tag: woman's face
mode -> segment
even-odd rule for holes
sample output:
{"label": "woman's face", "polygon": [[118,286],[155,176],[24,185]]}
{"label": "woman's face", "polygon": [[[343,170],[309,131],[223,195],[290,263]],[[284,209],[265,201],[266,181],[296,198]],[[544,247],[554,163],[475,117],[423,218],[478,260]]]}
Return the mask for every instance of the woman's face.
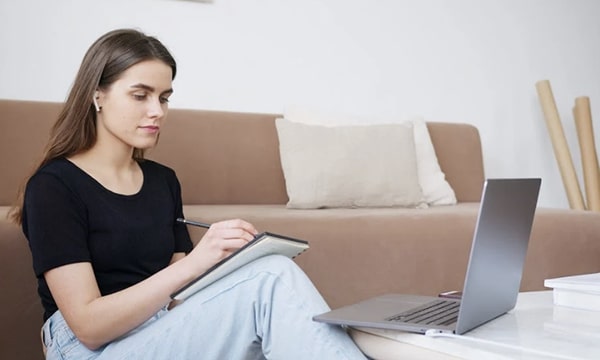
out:
{"label": "woman's face", "polygon": [[98,102],[101,107],[97,117],[98,138],[97,143],[107,142],[122,146],[128,149],[134,148],[147,149],[153,147],[156,143],[160,129],[166,117],[168,109],[168,99],[172,92],[172,69],[160,60],[147,60],[132,66],[123,73],[120,78],[107,89],[98,91]]}

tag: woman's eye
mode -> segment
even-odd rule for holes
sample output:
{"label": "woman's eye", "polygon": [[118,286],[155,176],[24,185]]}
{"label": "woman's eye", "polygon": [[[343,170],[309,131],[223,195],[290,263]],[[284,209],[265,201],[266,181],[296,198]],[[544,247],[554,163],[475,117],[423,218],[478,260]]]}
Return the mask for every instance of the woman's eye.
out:
{"label": "woman's eye", "polygon": [[165,97],[161,97],[159,98],[161,103],[164,104],[169,102],[169,98]]}
{"label": "woman's eye", "polygon": [[146,98],[146,94],[133,94],[134,99],[139,100],[140,100],[140,101],[145,99]]}

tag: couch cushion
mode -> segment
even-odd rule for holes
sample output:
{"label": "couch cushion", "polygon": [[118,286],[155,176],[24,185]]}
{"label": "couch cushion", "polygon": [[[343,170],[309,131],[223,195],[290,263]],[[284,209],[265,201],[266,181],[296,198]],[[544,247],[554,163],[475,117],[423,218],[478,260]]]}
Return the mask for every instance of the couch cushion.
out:
{"label": "couch cushion", "polygon": [[329,127],[325,126],[303,124],[280,118],[276,122],[280,146],[280,154],[289,200],[287,204],[289,208],[366,207],[416,207],[425,204],[419,183],[412,124],[389,124]]}
{"label": "couch cushion", "polygon": [[[302,267],[332,307],[349,304],[377,294],[388,292],[403,292],[428,295],[443,291],[458,289],[463,281],[478,207],[478,203],[462,203],[454,206],[431,207],[427,209],[393,208],[376,208],[286,209],[285,205],[214,205],[184,206],[184,213],[187,218],[210,223],[225,219],[242,218],[254,224],[259,231],[269,231],[309,241],[310,249],[296,258],[296,262]],[[195,227],[189,227],[192,240],[198,242],[205,230]]]}
{"label": "couch cushion", "polygon": [[[261,231],[270,231],[310,241],[311,248],[296,259],[298,263],[315,283],[331,306],[335,307],[355,302],[379,294],[396,292],[431,295],[444,291],[462,289],[479,203],[459,203],[451,206],[430,207],[425,209],[391,208],[323,209],[318,210],[286,209],[284,205],[216,205],[184,206],[184,213],[188,218],[209,223],[230,218],[241,218],[250,221]],[[596,212],[559,209],[537,208],[520,291],[544,289],[543,280],[551,277],[590,272],[600,272],[600,213]],[[204,231],[196,227],[189,227],[192,238],[196,243],[201,237]]]}

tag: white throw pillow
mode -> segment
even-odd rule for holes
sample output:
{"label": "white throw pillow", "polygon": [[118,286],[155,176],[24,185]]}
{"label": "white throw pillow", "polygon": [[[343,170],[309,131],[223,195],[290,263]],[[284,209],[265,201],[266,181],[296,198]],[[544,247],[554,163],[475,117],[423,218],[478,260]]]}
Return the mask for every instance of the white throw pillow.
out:
{"label": "white throw pillow", "polygon": [[286,119],[276,119],[276,126],[279,138],[281,161],[289,199],[287,207],[292,208],[308,209],[334,207],[426,207],[419,182],[412,125],[408,124],[389,124],[330,127],[293,122]]}
{"label": "white throw pillow", "polygon": [[421,117],[417,117],[412,120],[414,133],[414,138],[418,163],[418,170],[419,180],[425,200],[430,206],[447,205],[453,205],[457,203],[455,194],[449,183],[446,181],[445,176],[440,167],[435,152],[427,127],[426,122]]}
{"label": "white throw pillow", "polygon": [[413,123],[415,149],[416,155],[419,181],[426,204],[433,206],[442,205],[452,205],[458,203],[455,194],[449,183],[446,181],[445,176],[440,167],[435,152],[427,127],[426,123],[422,117],[418,116],[405,119],[393,118],[369,118],[336,113],[328,113],[321,111],[316,111],[301,107],[289,107],[285,110],[284,118],[291,121],[307,124],[327,126],[365,125],[382,124],[400,124],[408,122]]}

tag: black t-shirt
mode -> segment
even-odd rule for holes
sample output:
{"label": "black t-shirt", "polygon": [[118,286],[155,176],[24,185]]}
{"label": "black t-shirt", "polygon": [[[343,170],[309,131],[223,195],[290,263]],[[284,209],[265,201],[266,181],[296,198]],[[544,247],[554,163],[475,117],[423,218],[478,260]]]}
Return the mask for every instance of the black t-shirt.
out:
{"label": "black t-shirt", "polygon": [[91,262],[101,294],[106,295],[119,291],[140,282],[168,265],[174,253],[191,251],[192,244],[185,225],[177,222],[175,218],[183,216],[180,184],[173,170],[150,160],[139,161],[143,174],[143,184],[139,192],[133,195],[122,195],[110,191],[67,159],[56,159],[43,166],[29,181],[26,188],[23,215],[23,231],[28,240],[32,254],[34,272],[38,279],[38,290],[44,309],[44,321],[58,309],[43,276],[46,271],[63,265],[80,262]]}

